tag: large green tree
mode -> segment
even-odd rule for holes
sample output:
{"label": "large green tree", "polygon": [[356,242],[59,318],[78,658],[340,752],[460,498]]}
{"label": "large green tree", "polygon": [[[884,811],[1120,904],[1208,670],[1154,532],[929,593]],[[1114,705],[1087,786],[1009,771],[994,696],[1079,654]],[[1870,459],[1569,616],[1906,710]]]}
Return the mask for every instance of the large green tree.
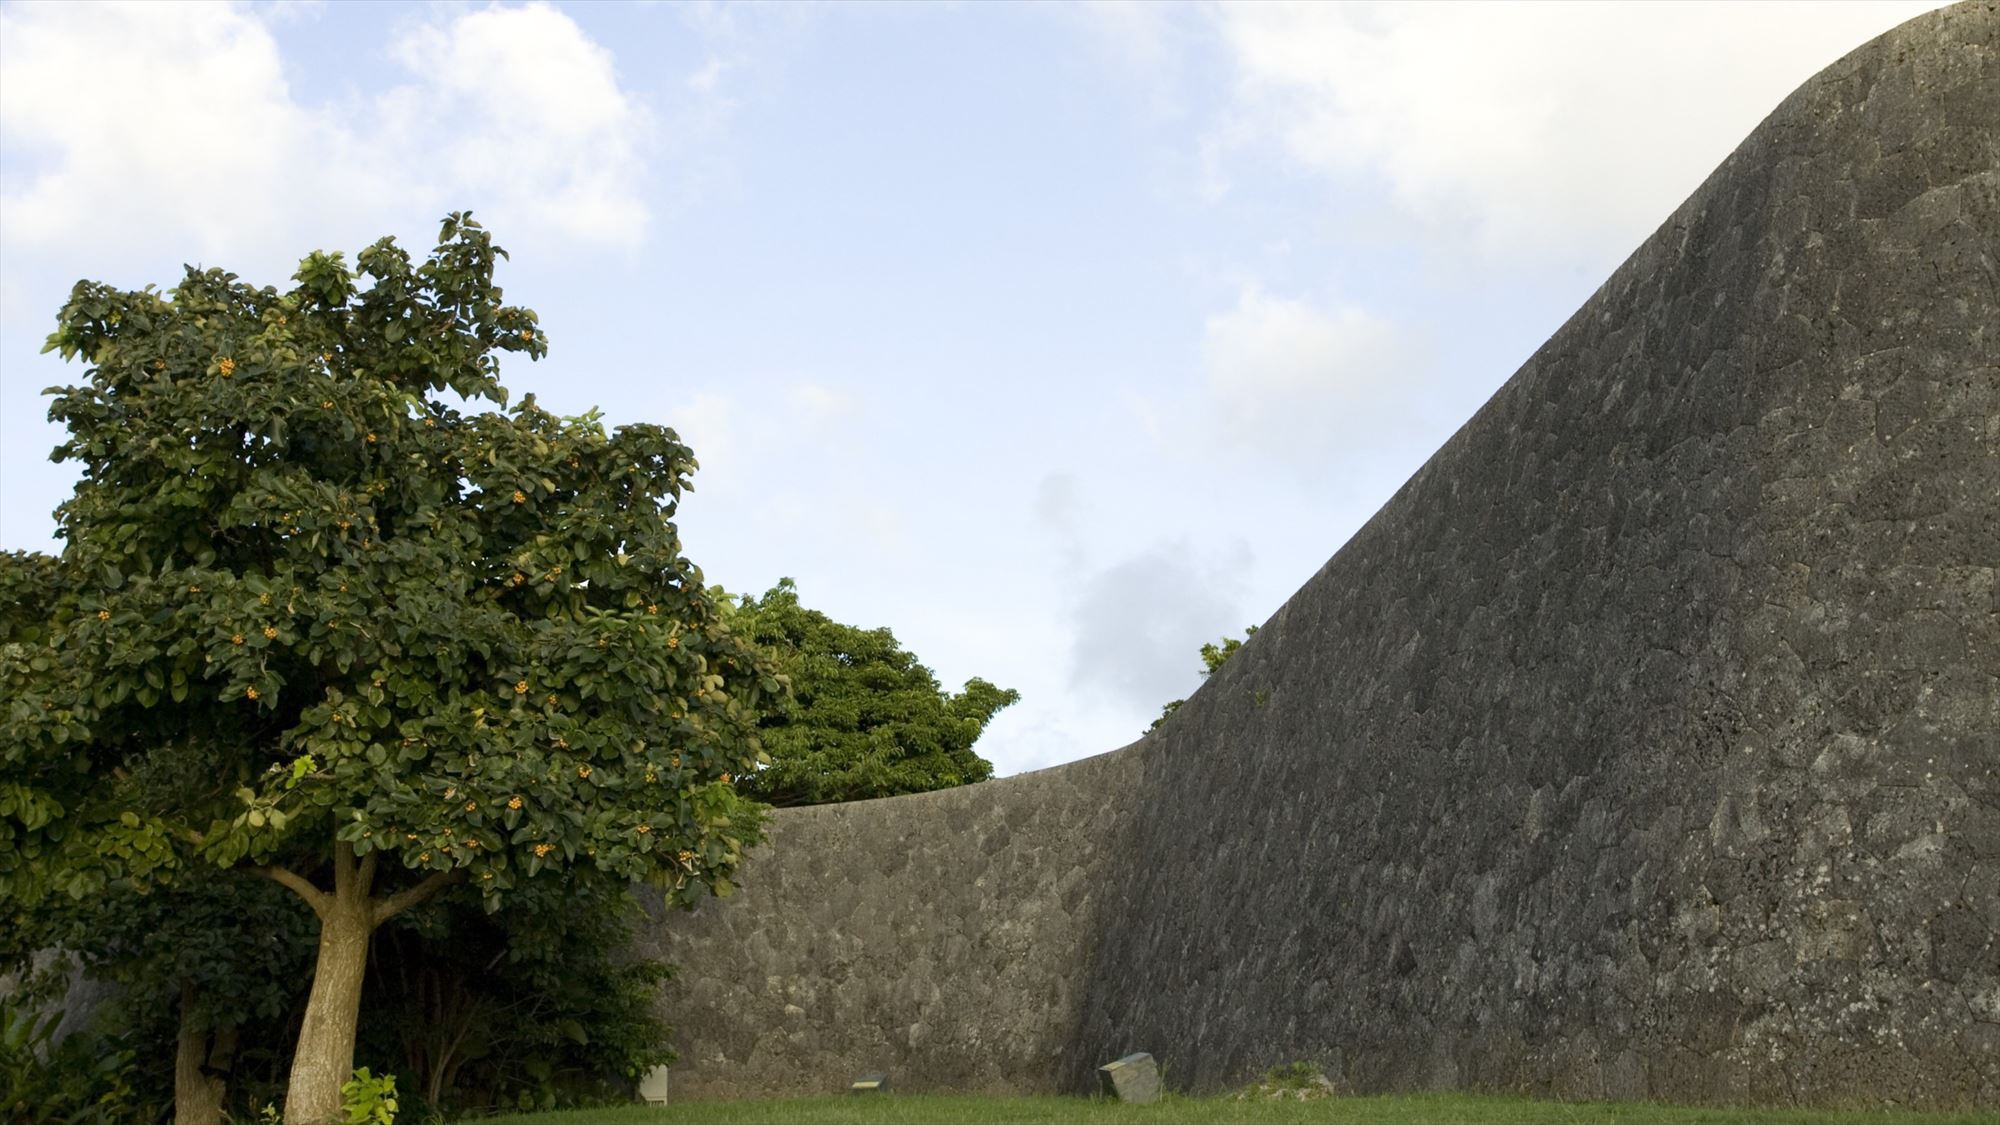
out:
{"label": "large green tree", "polygon": [[501,252],[468,216],[453,215],[421,263],[386,238],[361,252],[354,270],[337,253],[307,256],[289,289],[255,288],[220,270],[191,270],[170,293],[79,283],[49,346],[89,365],[83,385],[55,389],[51,417],[70,431],[54,457],[79,464],[83,480],[56,514],[64,543],[40,638],[0,648],[0,681],[9,691],[0,737],[0,894],[95,893],[108,877],[92,856],[125,876],[194,881],[217,869],[249,870],[294,891],[318,918],[318,948],[287,1092],[288,1122],[334,1120],[351,1061],[371,932],[459,881],[498,907],[525,881],[585,867],[617,879],[653,881],[681,899],[728,888],[727,876],[757,829],[756,809],[731,784],[759,764],[757,700],[780,685],[759,653],[731,633],[682,548],[672,517],[696,463],[672,430],[648,424],[607,431],[596,414],[560,418],[525,399],[510,409],[498,376],[502,352],[541,358],[548,345],[532,311],[503,304],[492,274]]}
{"label": "large green tree", "polygon": [[771,763],[743,781],[743,791],[776,806],[806,805],[928,791],[991,778],[992,764],[973,752],[973,745],[996,712],[1020,699],[1019,694],[974,677],[956,695],[943,690],[932,671],[901,646],[888,628],[864,629],[836,622],[822,612],[801,606],[795,584],[787,577],[760,598],[744,596],[736,608],[736,627],[769,653],[790,679],[791,696],[775,698],[761,722],[763,743]]}

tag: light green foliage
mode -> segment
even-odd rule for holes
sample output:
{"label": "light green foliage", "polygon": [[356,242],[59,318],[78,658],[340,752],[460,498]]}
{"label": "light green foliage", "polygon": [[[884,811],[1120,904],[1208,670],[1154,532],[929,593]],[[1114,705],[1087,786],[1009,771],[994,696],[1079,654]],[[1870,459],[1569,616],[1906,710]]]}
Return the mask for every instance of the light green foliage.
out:
{"label": "light green foliage", "polygon": [[[1240,649],[1248,638],[1255,635],[1259,628],[1253,625],[1246,628],[1244,639],[1222,637],[1219,642],[1203,644],[1199,652],[1204,665],[1202,673],[1204,680],[1219,670],[1232,654]],[[1185,703],[1185,699],[1172,701],[1163,706],[1162,713],[1148,728],[1148,733],[1159,728],[1173,712]],[[1256,702],[1260,707],[1265,702],[1265,698],[1257,698]]]}
{"label": "light green foliage", "polygon": [[1238,1100],[1315,1100],[1335,1097],[1338,1092],[1337,1086],[1326,1074],[1319,1064],[1304,1060],[1299,1060],[1291,1063],[1271,1068],[1256,1082],[1234,1095]]}
{"label": "light green foliage", "polygon": [[805,805],[927,791],[985,780],[992,775],[991,763],[972,752],[972,746],[996,712],[1020,699],[1019,694],[974,677],[955,695],[942,690],[935,676],[885,628],[863,629],[833,621],[826,614],[801,606],[793,581],[784,578],[761,598],[744,597],[736,611],[736,627],[772,655],[791,683],[791,698],[777,700],[761,724],[763,743],[771,764],[744,782],[744,791],[774,805]]}
{"label": "light green foliage", "polygon": [[347,1125],[393,1125],[398,1108],[395,1077],[391,1074],[374,1076],[366,1066],[356,1070],[352,1079],[342,1085],[341,1094]]}

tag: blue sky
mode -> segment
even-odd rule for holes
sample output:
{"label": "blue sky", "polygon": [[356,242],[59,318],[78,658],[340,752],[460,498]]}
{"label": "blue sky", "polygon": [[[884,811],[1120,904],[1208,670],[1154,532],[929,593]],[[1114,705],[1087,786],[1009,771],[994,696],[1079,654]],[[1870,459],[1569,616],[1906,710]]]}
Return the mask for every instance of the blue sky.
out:
{"label": "blue sky", "polygon": [[422,249],[445,211],[471,208],[515,255],[502,274],[510,300],[538,309],[552,341],[547,361],[507,368],[504,381],[556,410],[675,425],[703,462],[681,520],[689,554],[712,582],[751,593],[791,575],[806,602],[855,625],[887,625],[952,687],[975,674],[1023,692],[978,747],[1006,774],[1118,748],[1199,681],[1199,645],[1271,615],[1789,91],[1847,51],[1935,3],[1308,5],[0,4],[0,548],[54,550],[52,511],[71,487],[40,390],[82,377],[38,350],[74,280],[171,284],[189,261],[281,286],[308,249],[356,250],[386,233]]}

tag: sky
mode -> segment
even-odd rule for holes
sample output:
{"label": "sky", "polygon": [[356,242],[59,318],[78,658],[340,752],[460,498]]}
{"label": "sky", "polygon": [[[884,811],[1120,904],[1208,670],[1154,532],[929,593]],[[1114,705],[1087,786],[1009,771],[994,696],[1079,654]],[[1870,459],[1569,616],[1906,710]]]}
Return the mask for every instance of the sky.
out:
{"label": "sky", "polygon": [[1786,95],[1828,63],[1936,3],[1675,3],[1657,4],[350,4],[0,3],[0,549],[59,551],[52,512],[73,486],[42,391],[85,375],[39,351],[75,281],[171,286],[189,262],[282,288],[308,250],[358,250],[386,234],[421,253],[448,211],[471,209],[513,255],[500,272],[508,301],[537,309],[552,344],[547,360],[503,367],[503,382],[558,412],[674,426],[702,463],[679,518],[687,553],[711,583],[756,594],[789,575],[805,603],[849,624],[887,627],[952,689],[974,675],[1022,692],[976,747],[1005,775],[1119,748],[1200,683],[1199,646],[1268,619],[1528,357]]}

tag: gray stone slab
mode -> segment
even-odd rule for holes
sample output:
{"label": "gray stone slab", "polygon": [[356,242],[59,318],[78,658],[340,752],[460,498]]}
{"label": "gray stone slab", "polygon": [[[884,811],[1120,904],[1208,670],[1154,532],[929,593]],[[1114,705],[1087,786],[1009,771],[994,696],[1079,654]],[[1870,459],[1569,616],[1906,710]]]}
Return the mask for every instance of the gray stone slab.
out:
{"label": "gray stone slab", "polygon": [[1137,1052],[1098,1067],[1102,1091],[1124,1102],[1143,1105],[1157,1102],[1163,1092],[1159,1069],[1152,1055],[1144,1052]]}

